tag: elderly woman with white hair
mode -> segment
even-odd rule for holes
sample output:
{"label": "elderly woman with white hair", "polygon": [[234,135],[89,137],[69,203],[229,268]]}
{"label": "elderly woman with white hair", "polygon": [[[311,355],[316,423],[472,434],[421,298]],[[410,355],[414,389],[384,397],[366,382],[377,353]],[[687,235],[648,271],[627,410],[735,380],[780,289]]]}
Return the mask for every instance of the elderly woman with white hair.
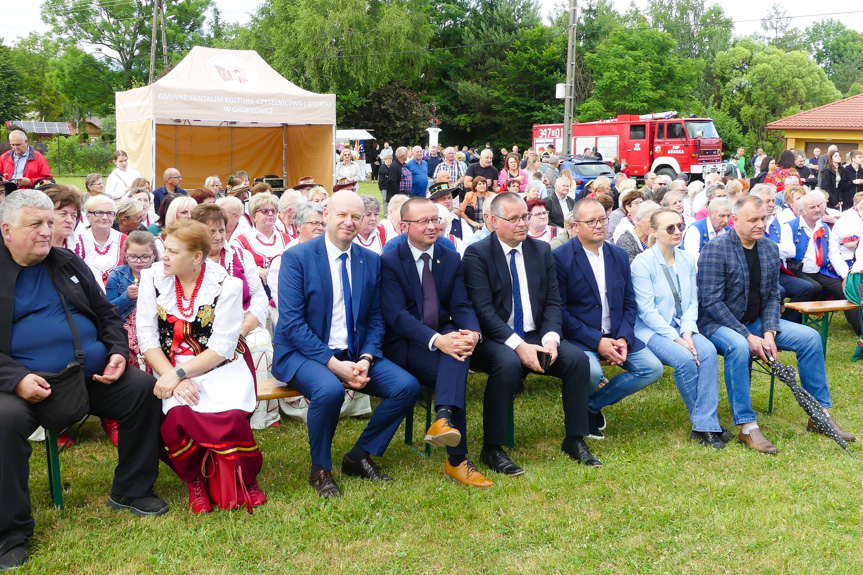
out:
{"label": "elderly woman with white hair", "polygon": [[221,192],[222,184],[218,176],[213,176],[207,177],[203,186],[214,193],[216,198],[218,198]]}
{"label": "elderly woman with white hair", "polygon": [[353,242],[370,250],[379,255],[383,254],[383,249],[387,240],[386,231],[383,225],[378,223],[381,207],[380,199],[370,195],[361,196],[363,203],[363,215],[359,225],[359,231]]}
{"label": "elderly woman with white hair", "polygon": [[224,210],[228,218],[228,222],[226,228],[226,234],[227,242],[233,243],[241,233],[251,227],[245,216],[245,208],[243,202],[239,199],[233,196],[229,196],[217,199],[216,204]]}
{"label": "elderly woman with white hair", "polygon": [[127,236],[112,227],[117,211],[114,200],[103,194],[88,199],[84,206],[84,209],[89,225],[81,234],[84,248],[84,260],[101,281],[104,288],[110,273],[114,268],[123,263],[123,247]]}
{"label": "elderly woman with white hair", "polygon": [[279,213],[277,221],[275,223],[277,229],[286,236],[286,240],[289,242],[295,239],[298,235],[298,231],[293,221],[296,209],[307,200],[300,191],[293,189],[286,189],[279,198],[278,205]]}
{"label": "elderly woman with white hair", "polygon": [[345,178],[354,182],[353,191],[358,191],[358,182],[365,180],[365,174],[359,163],[353,160],[351,149],[348,145],[341,151],[340,156],[341,161],[337,163],[334,171],[336,180]]}
{"label": "elderly woman with white hair", "polygon": [[400,213],[401,208],[409,198],[406,194],[398,194],[391,199],[387,204],[387,214],[388,218],[380,222],[385,230],[386,237],[391,238],[399,235]]}
{"label": "elderly woman with white hair", "polygon": [[279,214],[278,199],[274,194],[264,192],[253,196],[249,202],[248,209],[254,225],[237,236],[234,245],[249,252],[252,256],[258,268],[259,275],[268,295],[268,299],[272,299],[271,288],[267,284],[268,270],[273,259],[285,251],[287,244],[284,235],[277,230],[275,226]]}
{"label": "elderly woman with white hair", "polygon": [[641,203],[634,212],[634,226],[619,236],[615,244],[626,250],[631,264],[637,255],[648,249],[648,240],[651,229],[651,218],[654,213],[661,209],[660,205],[652,201],[646,200]]}

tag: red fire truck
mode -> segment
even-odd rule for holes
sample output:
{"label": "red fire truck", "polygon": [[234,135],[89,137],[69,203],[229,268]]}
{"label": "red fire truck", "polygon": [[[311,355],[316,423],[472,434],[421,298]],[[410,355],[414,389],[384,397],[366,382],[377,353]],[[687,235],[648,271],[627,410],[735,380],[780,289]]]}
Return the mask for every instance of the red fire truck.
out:
{"label": "red fire truck", "polygon": [[[628,162],[630,175],[642,177],[649,171],[673,177],[682,172],[698,178],[708,173],[722,171],[722,141],[711,118],[680,118],[676,111],[641,115],[620,115],[613,119],[573,124],[572,154],[582,154],[586,148],[595,148],[602,154],[603,160],[610,162],[615,157]],[[533,127],[533,147],[540,155],[550,143],[558,151],[562,149],[563,133],[563,124],[540,125],[536,123]]]}

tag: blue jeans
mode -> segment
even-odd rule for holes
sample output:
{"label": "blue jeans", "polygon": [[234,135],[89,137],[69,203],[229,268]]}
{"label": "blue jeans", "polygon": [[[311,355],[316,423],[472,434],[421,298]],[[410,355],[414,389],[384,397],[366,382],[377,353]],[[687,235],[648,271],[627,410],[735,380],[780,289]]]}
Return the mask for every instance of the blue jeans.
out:
{"label": "blue jeans", "polygon": [[663,375],[663,367],[661,363],[647,347],[641,350],[627,355],[627,359],[622,366],[625,371],[612,378],[606,385],[598,389],[599,384],[603,377],[602,367],[598,353],[593,351],[586,351],[590,365],[590,381],[591,391],[588,400],[588,412],[595,413],[607,406],[618,402],[626,397],[635,393],[658,380]]}
{"label": "blue jeans", "polygon": [[[801,385],[826,409],[832,406],[827,380],[825,362],[819,333],[811,328],[780,319],[779,324],[780,333],[775,337],[778,350],[794,351],[798,361],[798,372]],[[756,421],[756,417],[751,405],[750,386],[750,351],[747,339],[730,328],[720,327],[709,339],[725,359],[725,379],[734,425],[740,425]],[[744,324],[751,334],[762,337],[762,327],[760,318],[748,324]]]}
{"label": "blue jeans", "polygon": [[722,432],[717,413],[718,399],[718,357],[715,349],[708,339],[697,333],[693,333],[692,338],[698,354],[700,366],[696,365],[695,359],[691,352],[673,340],[656,333],[647,341],[647,346],[663,364],[673,368],[675,383],[689,413],[693,430],[701,432]]}

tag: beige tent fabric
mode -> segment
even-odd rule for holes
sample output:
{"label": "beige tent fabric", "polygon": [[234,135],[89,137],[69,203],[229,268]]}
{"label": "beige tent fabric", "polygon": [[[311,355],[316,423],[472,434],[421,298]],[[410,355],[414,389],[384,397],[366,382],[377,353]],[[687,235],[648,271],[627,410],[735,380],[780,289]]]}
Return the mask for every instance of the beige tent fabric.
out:
{"label": "beige tent fabric", "polygon": [[[151,85],[116,94],[118,146],[129,153],[131,165],[153,181],[154,188],[161,185],[161,174],[166,167],[178,167],[183,175],[183,187],[188,189],[201,186],[208,175],[219,175],[224,185],[228,174],[243,168],[255,177],[271,174],[288,176],[288,186],[303,175],[311,175],[328,187],[332,179],[333,141],[336,110],[334,94],[317,94],[302,89],[280,76],[254,51],[194,47],[172,71]],[[309,128],[297,132],[294,127]],[[151,128],[156,123],[156,134]]]}

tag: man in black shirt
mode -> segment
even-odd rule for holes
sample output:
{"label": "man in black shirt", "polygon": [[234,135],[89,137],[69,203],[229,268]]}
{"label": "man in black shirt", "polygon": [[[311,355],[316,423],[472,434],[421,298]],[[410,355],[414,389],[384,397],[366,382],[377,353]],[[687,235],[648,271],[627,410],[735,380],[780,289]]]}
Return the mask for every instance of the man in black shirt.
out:
{"label": "man in black shirt", "polygon": [[482,176],[488,180],[491,186],[491,190],[495,193],[499,192],[498,170],[492,166],[493,158],[493,152],[489,147],[481,151],[479,163],[470,164],[465,174],[464,185],[465,190],[472,190],[472,182],[475,177]]}

